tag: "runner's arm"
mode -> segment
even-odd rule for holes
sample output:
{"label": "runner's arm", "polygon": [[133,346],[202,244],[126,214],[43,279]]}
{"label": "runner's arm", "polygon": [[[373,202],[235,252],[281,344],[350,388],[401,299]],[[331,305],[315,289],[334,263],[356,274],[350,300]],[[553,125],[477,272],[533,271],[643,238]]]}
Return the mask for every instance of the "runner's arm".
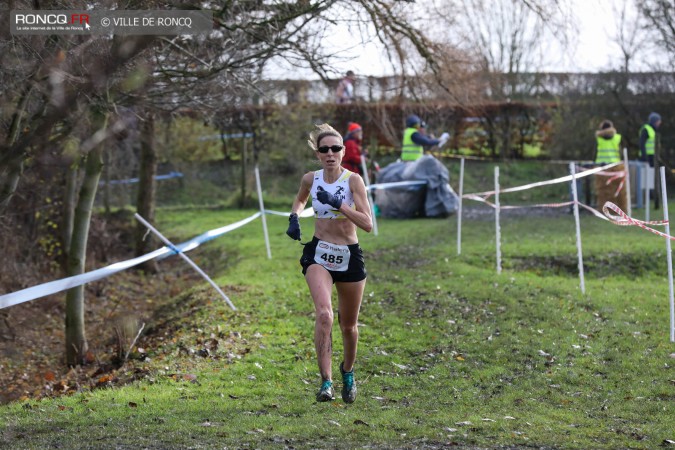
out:
{"label": "runner's arm", "polygon": [[355,209],[350,208],[344,201],[339,210],[344,216],[360,228],[367,232],[372,231],[372,222],[371,211],[366,192],[366,188],[362,178],[358,174],[354,174],[349,178],[350,188],[354,199]]}
{"label": "runner's arm", "polygon": [[293,202],[291,210],[291,214],[295,213],[295,214],[299,215],[304,209],[307,202],[309,198],[313,179],[313,172],[308,172],[302,178],[299,190]]}

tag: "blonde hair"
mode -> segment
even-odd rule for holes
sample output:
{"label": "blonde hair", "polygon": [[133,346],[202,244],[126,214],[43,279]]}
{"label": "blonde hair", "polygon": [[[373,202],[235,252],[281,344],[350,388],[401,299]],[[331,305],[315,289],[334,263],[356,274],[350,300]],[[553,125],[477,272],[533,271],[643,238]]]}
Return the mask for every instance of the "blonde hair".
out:
{"label": "blonde hair", "polygon": [[325,124],[315,125],[316,129],[309,133],[309,138],[307,142],[312,150],[317,151],[318,149],[319,143],[324,137],[329,136],[333,136],[339,138],[341,146],[343,144],[343,140],[342,135],[328,124],[324,123]]}

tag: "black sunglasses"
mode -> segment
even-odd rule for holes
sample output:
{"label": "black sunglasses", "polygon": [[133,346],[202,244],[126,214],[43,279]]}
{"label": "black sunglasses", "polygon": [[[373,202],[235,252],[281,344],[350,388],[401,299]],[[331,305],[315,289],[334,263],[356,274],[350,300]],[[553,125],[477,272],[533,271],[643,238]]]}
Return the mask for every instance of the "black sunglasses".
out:
{"label": "black sunglasses", "polygon": [[323,153],[323,154],[328,153],[329,150],[332,150],[333,153],[337,153],[343,150],[344,146],[340,145],[335,145],[331,146],[322,146],[317,148],[318,152]]}

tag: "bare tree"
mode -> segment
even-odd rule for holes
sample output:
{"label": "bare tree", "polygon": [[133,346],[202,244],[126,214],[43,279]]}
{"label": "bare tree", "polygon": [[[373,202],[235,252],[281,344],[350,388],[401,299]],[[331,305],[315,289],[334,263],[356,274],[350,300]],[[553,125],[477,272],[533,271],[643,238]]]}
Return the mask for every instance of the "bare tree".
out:
{"label": "bare tree", "polygon": [[[99,142],[93,149],[86,151],[84,176],[73,218],[73,227],[67,259],[67,275],[72,276],[82,274],[85,269],[87,244],[94,201],[102,168],[102,146]],[[84,311],[84,286],[80,285],[68,290],[66,296],[66,362],[70,367],[84,363],[88,348],[85,330]],[[99,113],[94,113],[94,126],[103,133],[107,127],[107,120],[105,116]]]}
{"label": "bare tree", "polygon": [[656,31],[658,38],[658,46],[665,50],[670,61],[670,68],[675,61],[675,4],[670,0],[645,0],[639,4],[639,9],[641,13],[646,19],[648,23],[648,27]]}
{"label": "bare tree", "polygon": [[613,3],[612,8],[617,19],[609,35],[612,40],[620,49],[622,57],[621,71],[626,74],[630,73],[632,64],[641,51],[645,46],[648,40],[649,36],[645,29],[641,18],[637,13],[637,9],[633,0],[621,0],[617,3]]}
{"label": "bare tree", "polygon": [[[312,0],[306,1],[280,0],[271,2],[235,0],[230,2],[186,1],[182,7],[211,8],[214,14],[214,30],[207,35],[165,37],[143,36],[9,36],[9,25],[0,29],[0,94],[3,104],[0,113],[0,207],[12,208],[12,200],[21,186],[24,166],[42,158],[64,158],[63,144],[72,134],[72,130],[94,109],[110,118],[110,125],[91,128],[89,136],[84,136],[77,157],[85,160],[85,172],[72,217],[65,225],[64,242],[69,242],[67,269],[69,275],[82,274],[92,207],[101,170],[101,153],[107,139],[127,125],[115,115],[115,110],[126,109],[161,115],[187,111],[212,118],[226,105],[233,106],[246,102],[255,95],[266,95],[256,87],[263,66],[276,56],[307,65],[325,79],[330,75],[331,51],[322,47],[322,30],[340,18],[335,8],[358,8],[364,14],[360,20],[374,20],[380,37],[397,42],[409,42],[435,68],[424,34],[407,23],[405,16],[399,16],[397,2],[392,0]],[[69,365],[81,363],[86,352],[83,293],[81,288],[68,293],[66,320],[66,352]],[[139,196],[139,208],[151,212],[155,160],[149,157],[139,189],[150,196]],[[13,1],[12,8],[39,8],[39,2]],[[156,3],[129,1],[124,6],[152,8]],[[59,4],[64,9],[77,8],[80,3],[65,1]],[[111,6],[113,1],[103,0],[101,6]]]}
{"label": "bare tree", "polygon": [[[549,59],[545,43],[556,39],[554,31],[558,31],[566,22],[567,15],[562,13],[561,5],[556,0],[499,0],[495,1],[479,0],[453,0],[438,7],[439,26],[445,30],[445,39],[449,46],[468,56],[465,65],[474,80],[463,85],[465,91],[474,92],[473,101],[517,101],[539,88],[539,80],[536,76],[524,77],[527,72],[535,72]],[[518,115],[519,108],[484,108],[483,125],[488,134],[487,142],[493,156],[500,155],[507,158],[518,153],[517,142],[521,141],[517,124],[524,123]],[[564,42],[564,34],[558,33],[558,39]]]}

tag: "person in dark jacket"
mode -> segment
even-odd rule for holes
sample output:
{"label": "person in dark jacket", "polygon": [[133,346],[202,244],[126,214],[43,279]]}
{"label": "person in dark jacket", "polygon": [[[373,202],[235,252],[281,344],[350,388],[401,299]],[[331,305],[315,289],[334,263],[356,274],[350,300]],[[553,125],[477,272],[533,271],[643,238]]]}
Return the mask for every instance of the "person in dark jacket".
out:
{"label": "person in dark jacket", "polygon": [[[639,140],[640,160],[649,163],[650,170],[654,170],[654,164],[656,157],[656,130],[661,126],[661,117],[657,112],[652,112],[648,118],[648,122],[642,125],[639,131]],[[650,195],[654,200],[655,209],[659,209],[659,202],[658,189],[650,189]]]}
{"label": "person in dark jacket", "polygon": [[440,147],[446,143],[449,137],[449,133],[443,133],[440,139],[432,139],[427,136],[421,131],[423,122],[419,116],[413,114],[407,117],[406,122],[406,128],[403,135],[401,161],[415,161],[423,156],[425,148],[436,146]]}
{"label": "person in dark jacket", "polygon": [[362,159],[366,157],[363,151],[362,143],[363,139],[363,129],[357,122],[350,122],[348,126],[348,131],[343,140],[345,151],[342,161],[342,166],[347,169],[363,176],[362,163]]}

